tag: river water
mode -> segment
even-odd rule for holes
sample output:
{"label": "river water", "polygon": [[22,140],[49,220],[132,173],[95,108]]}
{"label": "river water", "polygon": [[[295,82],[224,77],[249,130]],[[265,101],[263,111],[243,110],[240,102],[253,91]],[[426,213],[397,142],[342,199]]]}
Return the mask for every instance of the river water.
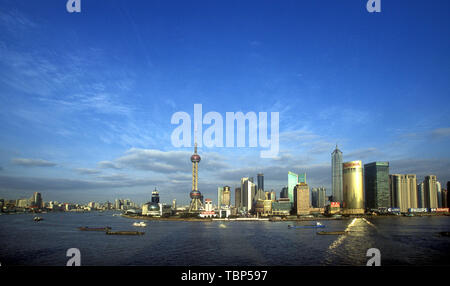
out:
{"label": "river water", "polygon": [[[365,254],[369,248],[378,248],[381,253],[381,265],[449,265],[450,237],[440,236],[439,232],[450,231],[450,217],[385,217],[366,219],[353,219],[321,221],[327,228],[319,230],[331,231],[348,230],[349,234],[344,236],[326,235],[317,235],[315,229],[288,229],[289,224],[308,224],[312,222],[222,222],[147,221],[147,227],[139,228],[131,226],[135,220],[112,215],[112,212],[62,213],[40,214],[45,220],[34,223],[32,214],[0,215],[0,265],[17,265],[64,266],[69,259],[66,255],[67,248],[77,248],[81,251],[81,265],[153,265],[164,266],[168,265],[185,266],[242,266],[365,265],[368,259]],[[125,236],[107,235],[102,232],[89,232],[77,230],[79,226],[100,227],[110,226],[114,230],[133,230],[146,231],[144,236]]]}

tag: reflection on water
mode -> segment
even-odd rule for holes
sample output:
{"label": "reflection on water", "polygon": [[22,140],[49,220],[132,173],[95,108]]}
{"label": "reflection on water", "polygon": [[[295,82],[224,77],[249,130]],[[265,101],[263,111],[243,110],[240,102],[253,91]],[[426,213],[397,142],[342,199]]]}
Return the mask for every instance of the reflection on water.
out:
{"label": "reflection on water", "polygon": [[142,236],[108,236],[101,232],[84,232],[76,229],[80,226],[100,227],[109,226],[114,230],[137,230],[132,225],[134,221],[107,213],[50,213],[42,215],[45,219],[40,222],[34,222],[29,214],[0,216],[0,264],[5,265],[65,265],[68,258],[64,256],[68,248],[80,248],[82,265],[274,265],[365,265],[368,259],[365,254],[369,248],[378,248],[381,252],[381,265],[448,265],[447,258],[450,248],[450,238],[437,235],[438,231],[450,231],[450,217],[396,217],[363,219],[365,218],[323,221],[326,231],[349,231],[348,235],[317,235],[314,228],[292,229],[286,227],[293,222],[242,222],[230,221],[204,222],[148,221],[147,227],[138,229],[147,233]]}

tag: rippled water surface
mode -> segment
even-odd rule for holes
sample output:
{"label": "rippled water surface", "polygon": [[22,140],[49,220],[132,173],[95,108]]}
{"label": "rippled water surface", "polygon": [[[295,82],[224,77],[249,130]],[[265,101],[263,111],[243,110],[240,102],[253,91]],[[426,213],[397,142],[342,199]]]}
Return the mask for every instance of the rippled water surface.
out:
{"label": "rippled water surface", "polygon": [[[147,228],[137,228],[132,226],[134,220],[116,216],[112,216],[111,212],[92,212],[88,213],[54,213],[42,214],[44,221],[34,222],[32,214],[0,215],[0,264],[5,265],[65,265],[67,261],[66,250],[70,248],[78,248],[81,252],[81,265],[267,265],[271,266],[284,265],[365,265],[368,259],[366,253],[368,248],[378,248],[381,252],[381,265],[449,265],[448,259],[450,252],[450,238],[438,235],[442,231],[450,231],[450,217],[397,217],[322,221],[327,231],[348,230],[349,234],[345,236],[317,235],[315,229],[290,229],[286,226],[294,222],[218,222],[147,221]],[[135,230],[146,231],[144,236],[121,236],[107,235],[102,232],[87,232],[78,230],[79,226],[99,227],[110,226],[114,230]]]}

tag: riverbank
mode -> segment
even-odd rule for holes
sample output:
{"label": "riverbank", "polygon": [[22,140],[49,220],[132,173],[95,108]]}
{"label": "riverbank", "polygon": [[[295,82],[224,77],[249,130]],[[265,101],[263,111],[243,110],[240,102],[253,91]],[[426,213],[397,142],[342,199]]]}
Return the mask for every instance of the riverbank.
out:
{"label": "riverbank", "polygon": [[[355,218],[386,218],[401,217],[394,215],[358,215],[335,217],[287,217],[283,218],[279,217],[265,218],[192,218],[170,217],[165,218],[157,217],[140,216],[123,214],[120,216],[127,218],[138,220],[161,221],[179,221],[200,222],[223,221],[253,222],[258,221],[262,222],[265,221],[276,222],[299,221],[316,221],[339,220],[347,220]],[[450,216],[449,214],[417,214],[410,218],[428,216]]]}
{"label": "riverbank", "polygon": [[139,220],[161,221],[199,221],[203,222],[208,221],[212,221],[212,219],[204,218],[190,218],[170,217],[166,218],[160,217],[156,217],[140,216],[123,214],[120,216],[122,217]]}

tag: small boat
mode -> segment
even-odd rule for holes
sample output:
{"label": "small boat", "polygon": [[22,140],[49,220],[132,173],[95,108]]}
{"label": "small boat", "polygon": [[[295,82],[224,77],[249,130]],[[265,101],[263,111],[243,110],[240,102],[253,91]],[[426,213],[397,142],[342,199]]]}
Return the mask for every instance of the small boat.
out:
{"label": "small boat", "polygon": [[141,227],[145,227],[148,225],[146,223],[141,221],[142,222],[135,222],[134,221],[133,226]]}
{"label": "small boat", "polygon": [[407,214],[406,214],[403,216],[409,217],[413,217],[416,215],[409,213]]}
{"label": "small boat", "polygon": [[321,231],[316,233],[319,235],[343,235],[347,234],[347,231],[331,231],[327,232],[325,231]]}
{"label": "small boat", "polygon": [[109,235],[144,235],[145,233],[146,232],[130,231],[114,231],[116,232],[107,231],[106,234]]}
{"label": "small boat", "polygon": [[112,228],[110,227],[94,228],[86,227],[79,227],[79,230],[84,231],[108,231]]}
{"label": "small boat", "polygon": [[41,217],[34,217],[34,219],[33,217],[34,221],[40,221],[44,219]]}
{"label": "small boat", "polygon": [[306,225],[294,226],[288,225],[288,228],[323,228],[326,226],[324,225],[319,222],[314,223],[316,224],[310,225]]}

